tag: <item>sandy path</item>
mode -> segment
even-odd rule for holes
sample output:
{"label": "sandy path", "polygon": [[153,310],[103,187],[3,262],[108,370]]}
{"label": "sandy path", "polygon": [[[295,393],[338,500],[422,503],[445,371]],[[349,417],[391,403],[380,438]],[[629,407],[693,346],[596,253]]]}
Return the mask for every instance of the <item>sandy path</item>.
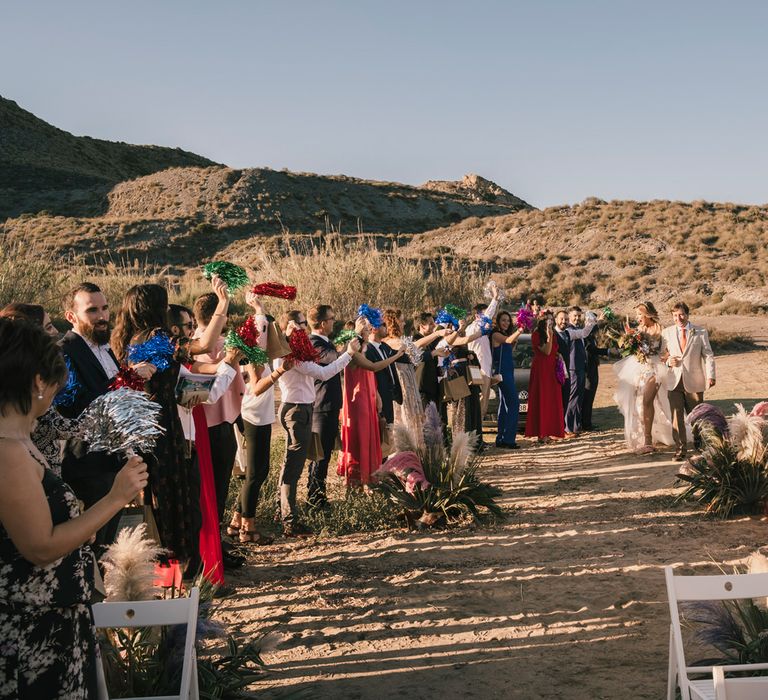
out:
{"label": "sandy path", "polygon": [[[696,508],[673,504],[675,466],[669,452],[642,459],[625,453],[616,411],[611,407],[612,371],[604,366],[595,422],[610,428],[573,442],[541,447],[528,444],[519,453],[490,454],[483,467],[487,479],[504,488],[503,504],[515,509],[504,526],[451,533],[361,535],[310,542],[281,543],[254,554],[252,565],[234,580],[239,592],[224,603],[225,618],[244,634],[268,634],[269,652],[264,656],[274,672],[256,688],[262,698],[281,697],[291,690],[305,689],[301,697],[326,698],[438,697],[529,698],[663,698],[666,674],[668,621],[662,566],[683,563],[690,571],[714,571],[711,561],[735,562],[766,542],[766,524],[754,518],[723,522],[705,519]],[[719,358],[719,386],[707,397],[727,404],[733,399],[752,401],[767,394],[765,352]]]}

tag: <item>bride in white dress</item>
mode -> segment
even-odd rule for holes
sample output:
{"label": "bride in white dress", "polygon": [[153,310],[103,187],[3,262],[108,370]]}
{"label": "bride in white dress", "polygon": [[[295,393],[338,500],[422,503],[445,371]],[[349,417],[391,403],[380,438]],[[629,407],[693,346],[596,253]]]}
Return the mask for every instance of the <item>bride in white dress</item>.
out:
{"label": "bride in white dress", "polygon": [[624,418],[624,429],[627,446],[639,454],[649,454],[655,451],[654,444],[673,445],[671,411],[666,391],[659,391],[667,369],[660,355],[662,329],[656,309],[651,302],[643,302],[636,307],[637,330],[642,334],[644,362],[635,355],[630,355],[613,365],[618,378],[618,385],[614,398]]}

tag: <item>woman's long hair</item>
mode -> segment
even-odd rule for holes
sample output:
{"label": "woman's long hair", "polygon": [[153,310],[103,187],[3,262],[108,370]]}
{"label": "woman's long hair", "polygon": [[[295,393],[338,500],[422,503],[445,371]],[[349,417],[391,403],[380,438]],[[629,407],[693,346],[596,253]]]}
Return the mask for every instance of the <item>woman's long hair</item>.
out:
{"label": "woman's long hair", "polygon": [[552,317],[551,313],[547,313],[542,316],[537,322],[535,330],[539,335],[539,342],[544,343],[546,339],[547,331],[547,326],[548,322]]}
{"label": "woman's long hair", "polygon": [[387,330],[387,335],[392,338],[397,338],[401,337],[403,330],[400,322],[402,318],[402,311],[399,309],[395,309],[389,308],[384,311],[383,320]]}
{"label": "woman's long hair", "polygon": [[635,309],[641,309],[650,319],[656,323],[659,323],[659,316],[658,312],[652,302],[646,301],[637,305]]}
{"label": "woman's long hair", "polygon": [[45,311],[41,305],[25,303],[16,302],[6,305],[0,312],[0,317],[15,320],[25,320],[42,327],[44,323]]}
{"label": "woman's long hair", "polygon": [[[502,310],[496,314],[493,325],[493,332],[497,332],[503,335],[508,336],[512,334],[513,330],[513,323],[511,313],[505,310]],[[509,319],[510,323],[508,328],[506,331],[502,330],[500,324],[501,318],[506,315]]]}
{"label": "woman's long hair", "polygon": [[123,300],[122,306],[118,313],[114,328],[111,337],[111,347],[119,362],[123,363],[126,358],[128,346],[134,338],[147,339],[154,330],[162,330],[168,332],[168,297],[167,290],[162,286],[155,284],[136,285],[129,289]]}

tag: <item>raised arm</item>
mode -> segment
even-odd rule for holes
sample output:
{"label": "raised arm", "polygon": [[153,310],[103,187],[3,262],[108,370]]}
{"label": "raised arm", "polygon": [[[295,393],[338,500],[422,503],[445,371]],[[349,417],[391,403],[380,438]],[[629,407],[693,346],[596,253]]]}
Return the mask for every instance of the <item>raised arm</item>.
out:
{"label": "raised arm", "polygon": [[388,367],[392,364],[404,354],[405,350],[401,347],[396,353],[385,359],[375,362],[368,359],[362,351],[355,353],[352,361],[355,366],[375,372],[377,372]]}
{"label": "raised arm", "polygon": [[217,276],[212,277],[212,288],[218,298],[218,303],[210,322],[203,333],[200,338],[192,340],[189,347],[190,355],[211,354],[215,349],[217,341],[221,335],[227,320],[227,313],[229,305],[229,297],[227,291],[226,284]]}
{"label": "raised arm", "polygon": [[583,339],[587,337],[597,323],[597,318],[593,313],[589,312],[586,315],[585,327],[578,329],[568,328],[566,331],[572,340]]}

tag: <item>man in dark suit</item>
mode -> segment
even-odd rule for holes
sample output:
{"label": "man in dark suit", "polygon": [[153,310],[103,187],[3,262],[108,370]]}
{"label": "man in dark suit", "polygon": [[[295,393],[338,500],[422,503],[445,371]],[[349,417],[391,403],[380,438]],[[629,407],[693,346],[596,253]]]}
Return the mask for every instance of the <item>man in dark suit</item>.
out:
{"label": "man in dark suit", "polygon": [[[377,390],[382,402],[382,408],[380,416],[385,420],[387,427],[387,435],[382,434],[382,444],[391,445],[392,439],[392,426],[394,422],[394,402],[401,404],[403,400],[402,389],[394,365],[389,366],[375,373],[377,385]],[[387,334],[386,326],[381,326],[374,329],[369,338],[365,356],[372,362],[378,362],[395,354],[395,351],[382,341]]]}
{"label": "man in dark suit", "polygon": [[[73,327],[61,340],[61,348],[70,371],[75,375],[78,389],[72,400],[56,405],[61,414],[73,418],[87,408],[93,400],[107,392],[110,383],[118,371],[118,363],[109,345],[110,333],[110,313],[106,298],[97,285],[85,281],[69,291],[64,300],[65,317]],[[122,466],[119,456],[101,452],[87,452],[87,444],[80,440],[67,440],[62,465],[62,476],[87,509],[109,493],[116,473]],[[95,544],[103,548],[114,540],[119,520],[119,514],[97,532]],[[136,368],[146,379],[155,370],[145,365]]]}
{"label": "man in dark suit", "polygon": [[[338,373],[326,381],[315,380],[316,397],[313,405],[312,424],[313,441],[318,439],[322,457],[310,462],[308,476],[308,504],[314,508],[322,508],[327,504],[326,485],[328,466],[339,432],[339,414],[342,407],[342,375]],[[334,311],[330,305],[318,305],[307,311],[307,318],[311,331],[310,340],[319,353],[317,364],[328,365],[336,361],[339,355],[331,340],[335,319]]]}
{"label": "man in dark suit", "polygon": [[582,408],[582,428],[586,431],[591,431],[595,429],[592,420],[593,405],[599,382],[599,371],[600,357],[607,357],[610,349],[597,347],[597,338],[598,326],[595,326],[590,333],[584,340],[586,352],[586,378]]}
{"label": "man in dark suit", "polygon": [[568,318],[566,311],[562,310],[557,312],[555,319],[555,335],[558,345],[558,352],[562,358],[565,364],[565,370],[566,380],[561,388],[561,394],[563,409],[563,415],[565,416],[567,412],[571,389],[569,380],[570,374],[570,363],[572,341],[567,330]]}

